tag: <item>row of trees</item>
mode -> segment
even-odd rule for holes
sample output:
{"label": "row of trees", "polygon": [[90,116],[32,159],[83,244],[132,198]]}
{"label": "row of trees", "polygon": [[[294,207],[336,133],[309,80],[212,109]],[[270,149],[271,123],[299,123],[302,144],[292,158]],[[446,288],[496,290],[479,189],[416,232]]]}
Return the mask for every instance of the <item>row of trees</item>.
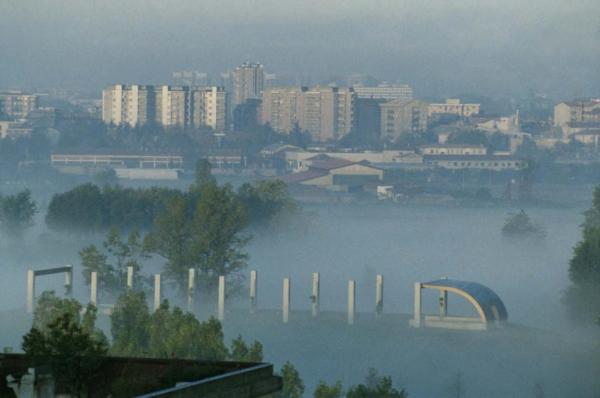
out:
{"label": "row of trees", "polygon": [[239,336],[231,342],[230,348],[226,346],[220,322],[213,318],[201,323],[193,314],[185,313],[178,307],[172,307],[165,300],[157,311],[150,313],[144,294],[140,292],[128,292],[119,298],[110,319],[112,340],[108,339],[100,329],[96,328],[96,308],[90,303],[83,312],[80,303],[72,299],[60,299],[51,292],[44,292],[40,297],[35,311],[33,327],[23,338],[22,347],[34,367],[48,367],[55,380],[56,392],[81,396],[97,377],[106,355],[163,358],[173,358],[203,360],[230,360],[252,362],[261,362],[263,357],[263,346],[256,341],[249,345]]}
{"label": "row of trees", "polygon": [[[313,392],[313,398],[405,398],[409,396],[404,389],[398,390],[393,387],[391,376],[380,376],[376,369],[370,368],[364,383],[359,384],[349,387],[345,392],[341,382],[338,381],[330,385],[321,380]],[[283,381],[283,388],[278,398],[303,398],[305,391],[305,386],[298,372],[291,363],[286,362],[281,370],[281,374]]]}

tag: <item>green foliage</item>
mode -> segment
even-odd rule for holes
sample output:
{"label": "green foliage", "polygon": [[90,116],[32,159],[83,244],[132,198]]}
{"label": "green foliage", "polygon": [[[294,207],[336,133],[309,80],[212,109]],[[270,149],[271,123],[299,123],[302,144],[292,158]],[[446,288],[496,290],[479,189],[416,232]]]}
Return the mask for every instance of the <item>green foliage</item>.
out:
{"label": "green foliage", "polygon": [[64,315],[67,314],[73,319],[79,319],[79,315],[82,308],[80,303],[74,299],[64,299],[57,297],[53,291],[44,291],[40,296],[37,301],[34,312],[33,327],[43,333],[47,332],[48,325],[52,324],[55,320]]}
{"label": "green foliage", "polygon": [[369,369],[369,373],[366,379],[366,383],[354,386],[349,389],[346,395],[347,398],[405,398],[409,396],[403,389],[399,391],[393,387],[391,376],[379,376],[376,370],[372,369]]}
{"label": "green foliage", "polygon": [[93,184],[83,184],[69,191],[52,196],[46,217],[46,223],[50,229],[57,231],[66,231],[74,233],[90,233],[104,231],[114,227],[124,230],[136,229],[141,230],[149,230],[152,226],[155,218],[164,208],[167,201],[179,192],[163,188],[135,189],[107,185],[101,188]]}
{"label": "green foliage", "polygon": [[128,292],[118,298],[112,313],[110,316],[111,322],[111,332],[113,340],[113,344],[111,348],[111,352],[116,355],[125,356],[144,356],[149,355],[147,351],[149,339],[150,312],[143,292]]}
{"label": "green foliage", "polygon": [[506,236],[529,236],[544,237],[546,234],[544,227],[530,218],[522,209],[520,212],[509,217],[502,229],[502,234]]}
{"label": "green foliage", "polygon": [[212,168],[210,162],[206,159],[200,159],[196,162],[195,175],[195,184],[197,189],[201,189],[204,185],[212,183],[216,183],[216,179],[212,174]]}
{"label": "green foliage", "polygon": [[304,382],[302,380],[298,372],[292,364],[288,360],[283,366],[281,370],[281,376],[283,380],[283,386],[281,392],[277,396],[280,398],[302,398],[305,390]]}
{"label": "green foliage", "polygon": [[101,186],[108,185],[114,185],[118,183],[118,178],[114,169],[111,168],[106,170],[96,173],[93,178],[95,182],[96,183]]}
{"label": "green foliage", "polygon": [[568,308],[569,317],[587,323],[596,318],[600,312],[600,187],[596,187],[593,197],[592,206],[585,214],[585,221],[582,227],[582,240],[574,247],[574,255],[570,261],[569,276],[571,284],[567,289],[563,298],[563,302]]}
{"label": "green foliage", "polygon": [[247,210],[249,222],[256,225],[262,225],[270,223],[278,216],[293,213],[296,209],[296,205],[289,193],[286,184],[280,180],[266,180],[253,183],[245,183],[239,188],[238,193],[240,199],[244,204]]}
{"label": "green foliage", "polygon": [[33,218],[37,211],[37,205],[31,198],[31,194],[29,190],[25,190],[17,194],[0,198],[0,226],[5,233],[11,236],[19,238],[21,236],[25,229],[33,225]]}
{"label": "green foliage", "polygon": [[342,398],[343,394],[343,388],[341,382],[337,382],[331,386],[322,381],[320,381],[315,390],[313,396],[315,398]]}
{"label": "green foliage", "polygon": [[256,341],[250,346],[248,346],[240,334],[238,337],[232,341],[230,359],[235,361],[246,362],[261,362],[263,359],[263,347],[260,342]]}
{"label": "green foliage", "polygon": [[179,307],[169,308],[169,304],[165,301],[161,305],[159,309],[152,314],[149,325],[149,339],[148,352],[151,357],[168,358],[174,357],[187,359],[220,360],[226,359],[228,351],[223,341],[222,327],[219,321],[213,318],[206,322],[200,323],[192,313],[184,313]]}
{"label": "green foliage", "polygon": [[55,392],[72,394],[76,396],[81,396],[96,376],[102,363],[102,359],[107,351],[106,342],[93,337],[83,326],[79,325],[78,318],[69,313],[63,313],[49,323],[45,332],[33,327],[23,338],[22,348],[27,356],[31,359],[35,366],[48,366],[55,381]]}
{"label": "green foliage", "polygon": [[[145,281],[140,272],[142,267],[142,261],[149,257],[147,250],[137,230],[131,231],[125,241],[118,229],[112,228],[107,235],[103,245],[106,253],[102,253],[94,244],[86,247],[79,252],[83,269],[83,274],[86,284],[90,285],[91,275],[92,272],[97,272],[100,292],[118,293],[124,290],[126,286],[127,268],[131,266],[134,270],[134,287],[138,288],[143,286]],[[109,255],[115,264],[110,264],[108,260]]]}
{"label": "green foliage", "polygon": [[449,135],[447,141],[448,144],[457,144],[480,145],[484,145],[484,146],[488,144],[488,139],[484,131],[476,130],[459,130],[461,131],[454,132]]}

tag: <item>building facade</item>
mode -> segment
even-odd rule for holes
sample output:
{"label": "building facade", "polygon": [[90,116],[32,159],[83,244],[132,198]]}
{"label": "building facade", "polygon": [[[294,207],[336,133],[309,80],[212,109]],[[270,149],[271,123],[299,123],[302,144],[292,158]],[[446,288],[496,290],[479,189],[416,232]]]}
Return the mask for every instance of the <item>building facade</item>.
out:
{"label": "building facade", "polygon": [[362,98],[390,100],[400,100],[411,101],[413,98],[413,89],[408,85],[396,85],[383,84],[376,86],[370,86],[354,85],[353,88],[356,94],[357,98]]}
{"label": "building facade", "polygon": [[478,115],[480,111],[480,104],[465,104],[460,102],[460,99],[447,99],[445,103],[433,103],[428,105],[428,110],[429,116],[436,114],[450,114],[457,115],[461,117],[470,117],[474,115]]}
{"label": "building facade", "polygon": [[4,92],[0,92],[0,117],[3,113],[7,117],[13,119],[26,119],[30,113],[38,108],[39,96],[34,94],[28,94],[18,91],[8,91]]}
{"label": "building facade", "polygon": [[261,122],[269,125],[277,131],[289,134],[297,125],[300,129],[309,132],[314,141],[323,142],[339,139],[349,133],[353,126],[354,118],[355,92],[350,88],[324,87],[318,86],[310,89],[297,87],[282,87],[264,90],[261,112]]}
{"label": "building facade", "polygon": [[264,87],[265,73],[262,65],[258,63],[244,63],[236,68],[233,73],[233,105],[234,107],[243,103],[248,99],[260,98]]}
{"label": "building facade", "polygon": [[560,103],[554,107],[554,125],[562,129],[563,133],[566,137],[579,132],[586,128],[586,124],[592,125],[596,124],[600,124],[600,99],[592,99],[588,101],[573,101]]}
{"label": "building facade", "polygon": [[381,137],[390,140],[396,140],[403,134],[424,132],[427,128],[428,116],[428,104],[424,102],[416,100],[411,101],[395,100],[380,104],[381,112]]}
{"label": "building facade", "polygon": [[117,84],[103,90],[102,107],[102,119],[106,124],[125,125],[132,127],[139,126],[149,123],[156,123],[164,127],[194,127],[199,128],[205,126],[218,130],[223,130],[226,126],[226,93],[224,89],[219,87],[198,88],[187,86],[165,86],[122,85]]}

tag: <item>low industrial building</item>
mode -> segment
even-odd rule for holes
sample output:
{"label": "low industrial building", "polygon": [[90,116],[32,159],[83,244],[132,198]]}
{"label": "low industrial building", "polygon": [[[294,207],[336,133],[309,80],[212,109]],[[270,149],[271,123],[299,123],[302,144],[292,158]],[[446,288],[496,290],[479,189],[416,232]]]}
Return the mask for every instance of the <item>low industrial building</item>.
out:
{"label": "low industrial building", "polygon": [[51,154],[51,166],[64,173],[77,174],[93,174],[101,171],[110,169],[114,170],[118,178],[131,179],[139,179],[174,180],[179,178],[179,174],[183,171],[183,157],[178,155],[123,154],[91,153],[76,154],[73,153],[69,154]]}
{"label": "low industrial building", "polygon": [[339,191],[345,191],[356,190],[362,188],[368,184],[376,184],[383,180],[384,172],[382,169],[373,166],[365,161],[354,162],[342,159],[330,157],[324,154],[320,154],[308,159],[309,163],[304,170],[278,178],[289,184],[298,184],[318,186],[329,189]]}
{"label": "low industrial building", "polygon": [[515,171],[521,170],[526,167],[526,161],[512,156],[500,155],[427,155],[423,157],[424,163],[430,166],[453,170],[462,169],[476,169],[498,171],[514,170]]}
{"label": "low industrial building", "polygon": [[429,116],[436,114],[450,114],[457,115],[461,117],[470,117],[479,114],[480,110],[480,104],[469,104],[461,103],[459,99],[447,99],[445,103],[432,103],[428,105]]}
{"label": "low industrial building", "polygon": [[485,146],[481,145],[459,144],[432,144],[430,145],[425,145],[420,147],[422,155],[487,155],[487,150]]}

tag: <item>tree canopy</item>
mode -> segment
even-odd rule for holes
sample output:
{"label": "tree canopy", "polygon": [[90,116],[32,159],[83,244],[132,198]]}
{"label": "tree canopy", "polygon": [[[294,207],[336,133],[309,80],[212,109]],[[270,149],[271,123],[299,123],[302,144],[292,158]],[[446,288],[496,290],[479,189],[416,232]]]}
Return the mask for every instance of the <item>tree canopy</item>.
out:
{"label": "tree canopy", "polygon": [[0,227],[8,236],[20,237],[25,230],[27,228],[33,225],[33,218],[38,211],[36,203],[32,200],[30,190],[25,190],[13,195],[4,197],[0,196]]}

